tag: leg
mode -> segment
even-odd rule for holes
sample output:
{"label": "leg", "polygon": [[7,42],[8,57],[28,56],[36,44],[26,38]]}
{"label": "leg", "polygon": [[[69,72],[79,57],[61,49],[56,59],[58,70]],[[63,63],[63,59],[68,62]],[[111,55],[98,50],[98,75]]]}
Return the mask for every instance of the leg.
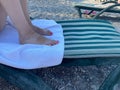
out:
{"label": "leg", "polygon": [[5,24],[7,15],[4,9],[0,3],[0,30],[2,30]]}
{"label": "leg", "polygon": [[23,8],[22,8],[20,0],[13,0],[11,3],[11,0],[6,0],[8,1],[4,0],[0,0],[0,2],[3,6],[5,9],[7,13],[11,18],[14,24],[18,31],[20,39],[20,43],[24,44],[25,43],[39,44],[50,45],[54,45],[58,43],[58,41],[52,40],[49,39],[44,37],[41,35],[40,35],[33,30],[34,29],[31,24],[26,17],[25,13],[23,12]]}
{"label": "leg", "polygon": [[40,28],[36,27],[32,25],[28,14],[27,5],[27,0],[20,0],[22,8],[26,18],[29,23],[34,29],[34,31],[35,31],[40,34],[43,35],[53,35],[51,34],[53,33],[48,30],[44,30]]}
{"label": "leg", "polygon": [[120,0],[118,0],[118,3],[120,3]]}

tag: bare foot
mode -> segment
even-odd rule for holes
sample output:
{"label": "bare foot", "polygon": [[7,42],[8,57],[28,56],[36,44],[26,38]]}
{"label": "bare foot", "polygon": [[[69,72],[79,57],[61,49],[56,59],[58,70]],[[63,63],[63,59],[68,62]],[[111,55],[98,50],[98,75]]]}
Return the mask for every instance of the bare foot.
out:
{"label": "bare foot", "polygon": [[38,28],[40,27],[33,26],[33,30],[42,35],[50,36],[54,34],[49,30],[45,29]]}
{"label": "bare foot", "polygon": [[30,34],[31,33],[27,34],[28,35],[20,38],[20,43],[23,44],[27,43],[32,44],[36,44],[47,45],[51,46],[55,45],[59,43],[57,40],[52,40],[45,37],[35,32],[33,32]]}

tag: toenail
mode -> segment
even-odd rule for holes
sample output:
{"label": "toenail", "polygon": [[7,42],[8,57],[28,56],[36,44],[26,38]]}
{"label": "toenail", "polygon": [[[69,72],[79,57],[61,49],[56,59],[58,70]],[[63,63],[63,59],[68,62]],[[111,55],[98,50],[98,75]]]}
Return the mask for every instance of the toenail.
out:
{"label": "toenail", "polygon": [[50,35],[53,35],[52,31],[51,33],[50,31]]}

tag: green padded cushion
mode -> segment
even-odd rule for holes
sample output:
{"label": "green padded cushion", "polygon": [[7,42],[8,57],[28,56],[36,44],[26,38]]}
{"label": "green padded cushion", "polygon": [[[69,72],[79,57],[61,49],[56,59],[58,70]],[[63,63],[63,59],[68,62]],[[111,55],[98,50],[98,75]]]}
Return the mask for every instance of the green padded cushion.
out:
{"label": "green padded cushion", "polygon": [[102,20],[95,20],[82,19],[78,20],[71,20],[57,21],[58,23],[62,25],[64,33],[65,45],[64,58],[72,58],[95,57],[107,57],[120,56],[120,33],[115,30],[115,29],[110,22]]}

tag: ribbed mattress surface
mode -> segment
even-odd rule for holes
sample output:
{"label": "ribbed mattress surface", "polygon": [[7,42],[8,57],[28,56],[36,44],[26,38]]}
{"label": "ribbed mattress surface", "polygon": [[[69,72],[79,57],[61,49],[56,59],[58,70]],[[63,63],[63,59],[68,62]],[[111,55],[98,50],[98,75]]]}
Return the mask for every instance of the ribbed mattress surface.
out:
{"label": "ribbed mattress surface", "polygon": [[71,20],[57,21],[57,23],[61,24],[63,28],[64,34],[65,43],[65,47],[64,58],[72,58],[95,57],[107,57],[120,56],[120,33],[115,30],[115,29],[110,22],[102,20],[95,20],[85,19],[81,19],[79,20]]}

